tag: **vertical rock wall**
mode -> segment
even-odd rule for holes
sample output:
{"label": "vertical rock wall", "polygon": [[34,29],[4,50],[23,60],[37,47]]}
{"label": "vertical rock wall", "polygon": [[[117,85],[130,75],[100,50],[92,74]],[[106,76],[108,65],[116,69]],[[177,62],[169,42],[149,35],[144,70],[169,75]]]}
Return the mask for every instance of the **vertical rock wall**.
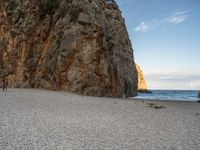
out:
{"label": "vertical rock wall", "polygon": [[132,47],[128,35],[124,20],[116,3],[112,0],[24,0],[0,0],[0,77],[6,77],[9,81],[9,86],[14,87],[43,88],[57,90],[65,90],[85,95],[121,97],[124,96],[135,96],[137,92],[137,73],[134,62]]}

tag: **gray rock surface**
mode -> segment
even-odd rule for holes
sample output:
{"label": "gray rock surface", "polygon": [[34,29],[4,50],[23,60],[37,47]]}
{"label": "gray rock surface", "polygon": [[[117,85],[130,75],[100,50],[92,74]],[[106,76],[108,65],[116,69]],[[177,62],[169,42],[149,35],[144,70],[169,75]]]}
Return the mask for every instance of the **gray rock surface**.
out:
{"label": "gray rock surface", "polygon": [[37,0],[1,0],[0,5],[0,77],[6,77],[10,82],[10,87],[27,87],[42,88],[58,90],[65,90],[85,95],[121,97],[124,96],[135,96],[137,91],[137,73],[134,62],[132,47],[128,35],[124,20],[118,7],[114,0],[45,0],[41,1]]}
{"label": "gray rock surface", "polygon": [[[200,142],[199,138],[200,132],[200,104],[195,102],[166,102],[130,100],[107,98],[99,98],[75,95],[65,92],[57,92],[33,89],[9,89],[6,96],[0,91],[0,150],[32,150],[36,149],[41,150],[87,150],[158,150],[200,150]],[[162,109],[155,109],[148,106],[153,103],[157,105],[167,107]]]}

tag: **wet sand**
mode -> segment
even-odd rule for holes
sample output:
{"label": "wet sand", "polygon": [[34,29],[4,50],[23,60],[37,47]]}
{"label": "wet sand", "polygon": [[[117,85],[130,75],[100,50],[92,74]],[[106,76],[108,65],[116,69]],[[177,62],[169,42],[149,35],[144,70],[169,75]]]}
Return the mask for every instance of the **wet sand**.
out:
{"label": "wet sand", "polygon": [[65,92],[60,92],[37,89],[9,89],[6,95],[0,91],[0,150],[6,150],[21,149],[25,150],[44,149],[62,150],[71,149],[97,150],[101,149],[128,150],[200,150],[200,103],[192,102],[149,101],[126,99],[104,98],[81,96]]}

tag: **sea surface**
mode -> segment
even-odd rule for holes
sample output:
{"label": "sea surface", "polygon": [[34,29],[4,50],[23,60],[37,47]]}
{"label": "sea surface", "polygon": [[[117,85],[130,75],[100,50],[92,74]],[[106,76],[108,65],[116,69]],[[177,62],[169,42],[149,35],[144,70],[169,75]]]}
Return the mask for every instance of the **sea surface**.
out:
{"label": "sea surface", "polygon": [[200,100],[197,95],[198,95],[198,91],[192,90],[151,90],[152,92],[152,94],[148,93],[138,93],[138,96],[136,97],[134,97],[134,99],[137,98],[142,99],[163,100],[181,101],[195,101]]}

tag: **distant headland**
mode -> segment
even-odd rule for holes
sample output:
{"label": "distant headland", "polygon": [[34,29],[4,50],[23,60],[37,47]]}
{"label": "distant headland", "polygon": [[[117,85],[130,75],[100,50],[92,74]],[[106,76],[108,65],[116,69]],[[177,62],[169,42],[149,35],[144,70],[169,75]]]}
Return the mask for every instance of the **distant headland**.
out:
{"label": "distant headland", "polygon": [[137,63],[136,66],[138,77],[138,92],[143,93],[152,93],[148,88],[146,80],[145,81],[143,73],[139,65]]}

